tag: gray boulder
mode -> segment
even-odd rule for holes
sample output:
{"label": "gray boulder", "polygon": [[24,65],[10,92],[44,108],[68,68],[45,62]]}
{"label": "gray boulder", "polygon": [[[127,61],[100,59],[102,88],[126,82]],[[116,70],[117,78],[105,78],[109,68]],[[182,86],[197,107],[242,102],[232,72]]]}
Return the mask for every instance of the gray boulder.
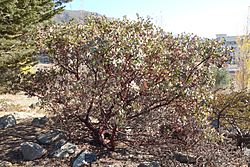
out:
{"label": "gray boulder", "polygon": [[37,141],[38,139],[39,144],[45,144],[47,145],[54,144],[58,141],[62,139],[66,139],[66,136],[64,132],[60,130],[56,129],[58,130],[51,130],[47,132],[46,133],[39,136],[38,135]]}
{"label": "gray boulder", "polygon": [[139,164],[138,167],[160,167],[159,163],[156,161],[152,161],[150,162],[144,162]]}
{"label": "gray boulder", "polygon": [[[52,157],[59,158],[65,158],[71,156],[69,155],[75,153],[76,149],[77,151],[77,147],[76,145],[69,142],[65,143],[64,142],[66,140],[62,140],[60,143],[60,140],[58,145],[57,143],[57,147],[56,145],[55,150],[50,153],[51,158]],[[64,143],[63,145],[60,144]]]}
{"label": "gray boulder", "polygon": [[186,154],[184,154],[180,152],[175,152],[174,154],[174,158],[181,163],[192,164],[196,163],[196,158],[194,156]]}
{"label": "gray boulder", "polygon": [[25,142],[21,144],[21,152],[23,156],[23,160],[34,160],[42,157],[47,151],[48,150],[46,150],[39,145],[39,144],[31,142]]}
{"label": "gray boulder", "polygon": [[45,115],[44,117],[36,118],[35,117],[32,121],[32,125],[38,127],[42,127],[46,125],[46,124],[49,120]]}
{"label": "gray boulder", "polygon": [[7,128],[13,126],[17,125],[16,124],[16,120],[14,116],[12,115],[6,115],[2,117],[0,117],[0,128]]}
{"label": "gray boulder", "polygon": [[53,149],[55,150],[59,149],[68,142],[64,139],[60,139],[60,140],[55,143],[54,142]]}
{"label": "gray boulder", "polygon": [[80,153],[74,161],[72,167],[82,167],[80,166],[91,164],[91,163],[96,161],[97,159],[97,158],[96,154],[87,152],[83,152],[81,153]]}

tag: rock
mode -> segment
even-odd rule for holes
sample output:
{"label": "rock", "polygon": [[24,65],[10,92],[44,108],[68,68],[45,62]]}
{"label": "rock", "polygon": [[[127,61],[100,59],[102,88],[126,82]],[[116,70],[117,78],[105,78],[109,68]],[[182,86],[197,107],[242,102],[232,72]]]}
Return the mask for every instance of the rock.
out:
{"label": "rock", "polygon": [[[77,146],[76,145],[69,142],[63,145],[58,149],[57,149],[50,154],[51,157],[60,158],[62,158],[69,157],[69,155],[75,153],[75,152],[77,148]],[[59,143],[58,145],[60,145]]]}
{"label": "rock", "polygon": [[80,153],[74,161],[72,167],[81,167],[82,165],[86,165],[91,164],[91,163],[96,161],[97,159],[97,158],[96,154],[87,152],[84,152]]}
{"label": "rock", "polygon": [[182,152],[175,152],[174,154],[174,158],[181,163],[193,164],[196,163],[196,158],[193,156],[181,153]]}
{"label": "rock", "polygon": [[0,128],[6,128],[16,125],[16,120],[14,116],[10,114],[11,115],[6,115],[2,117],[0,117]]}
{"label": "rock", "polygon": [[46,124],[49,120],[45,115],[44,117],[36,118],[35,117],[32,121],[32,125],[38,127],[42,127],[46,125]]}
{"label": "rock", "polygon": [[91,163],[96,161],[97,159],[97,158],[96,154],[92,153],[85,153],[85,160],[87,163]]}
{"label": "rock", "polygon": [[13,166],[11,162],[5,161],[0,161],[0,167],[12,167]]}
{"label": "rock", "polygon": [[51,130],[47,132],[46,133],[39,136],[38,135],[37,141],[38,139],[39,144],[48,144],[46,145],[54,144],[58,141],[62,139],[65,139],[66,137],[65,133],[63,131],[56,129],[58,130]]}
{"label": "rock", "polygon": [[149,162],[144,162],[139,164],[138,167],[159,167],[160,166],[158,162],[156,161],[153,161]]}
{"label": "rock", "polygon": [[60,149],[63,145],[67,143],[67,141],[63,139],[62,139],[58,141],[53,145],[53,147],[55,150]]}
{"label": "rock", "polygon": [[42,157],[47,151],[38,144],[37,143],[29,142],[25,142],[21,144],[21,152],[23,156],[23,160],[34,160]]}
{"label": "rock", "polygon": [[244,155],[250,157],[250,149],[248,148],[244,148],[243,152],[244,150]]}

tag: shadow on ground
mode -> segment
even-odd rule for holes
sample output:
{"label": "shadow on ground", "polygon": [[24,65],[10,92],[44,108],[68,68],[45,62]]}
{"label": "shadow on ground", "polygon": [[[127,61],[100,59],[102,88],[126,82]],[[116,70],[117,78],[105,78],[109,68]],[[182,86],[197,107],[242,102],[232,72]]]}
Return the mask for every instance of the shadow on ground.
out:
{"label": "shadow on ground", "polygon": [[[26,142],[36,142],[37,136],[45,132],[50,129],[57,129],[58,127],[47,126],[43,127],[36,127],[31,124],[32,119],[26,119],[24,120],[18,121],[17,125],[4,129],[0,129],[0,167],[1,165],[1,161],[11,162],[11,166],[20,167],[32,166],[41,167],[47,166],[50,167],[68,167],[74,159],[74,157],[62,158],[63,159],[53,158],[49,158],[46,154],[42,158],[31,161],[22,161],[22,155],[20,151],[20,147],[21,143]],[[95,145],[90,144],[90,140],[89,135],[84,128],[80,130],[85,132],[84,137],[78,140],[70,141],[78,145],[79,149],[83,151],[88,151],[96,153],[98,158],[98,161],[91,165],[94,167],[100,167],[108,165],[114,165],[118,167],[126,166],[127,167],[131,167],[138,166],[138,163],[144,161],[148,161],[152,159],[152,155],[147,155],[147,153],[141,152],[137,152],[138,148],[128,147],[124,145],[119,145],[115,151],[111,152],[103,148],[94,146]],[[80,126],[74,124],[73,128],[80,128]],[[50,147],[42,146],[49,151]]]}
{"label": "shadow on ground", "polygon": [[12,163],[16,163],[20,164],[22,160],[22,156],[19,149],[20,148],[20,144],[24,142],[32,142],[36,141],[37,136],[42,133],[45,129],[35,127],[31,124],[31,120],[25,120],[25,121],[17,123],[17,125],[16,126],[3,129],[0,129],[0,161],[7,161]]}

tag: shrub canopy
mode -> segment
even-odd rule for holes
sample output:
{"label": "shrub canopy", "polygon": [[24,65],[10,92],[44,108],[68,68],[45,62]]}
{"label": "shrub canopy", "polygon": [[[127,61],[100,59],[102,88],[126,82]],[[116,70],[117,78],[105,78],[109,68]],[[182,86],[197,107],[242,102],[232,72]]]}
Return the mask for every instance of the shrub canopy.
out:
{"label": "shrub canopy", "polygon": [[206,98],[212,98],[211,89],[214,83],[211,67],[220,66],[229,59],[227,51],[218,41],[200,38],[194,35],[181,34],[176,36],[165,32],[161,29],[154,26],[150,21],[139,18],[135,21],[131,21],[125,18],[121,20],[109,19],[105,17],[90,17],[84,25],[75,23],[54,25],[40,30],[37,40],[37,45],[50,56],[54,64],[51,69],[39,72],[31,76],[31,81],[25,84],[25,88],[30,94],[39,96],[44,103],[62,116],[65,123],[74,118],[87,126],[95,139],[105,145],[101,130],[109,131],[111,148],[115,147],[113,141],[118,139],[117,134],[125,128],[130,128],[140,136],[140,140],[144,140],[141,134],[155,138],[162,136],[169,136],[180,133],[187,138],[193,138],[197,128],[206,123],[209,109],[206,103]]}

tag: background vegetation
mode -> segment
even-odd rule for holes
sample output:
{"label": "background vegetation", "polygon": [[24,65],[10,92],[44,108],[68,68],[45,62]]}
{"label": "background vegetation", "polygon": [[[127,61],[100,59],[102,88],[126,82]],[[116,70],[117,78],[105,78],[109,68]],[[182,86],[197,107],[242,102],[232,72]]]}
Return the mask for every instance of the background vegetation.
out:
{"label": "background vegetation", "polygon": [[58,13],[62,12],[63,8],[63,3],[68,2],[68,0],[64,1],[56,0],[57,1],[51,0],[47,1],[41,0],[1,0],[0,3],[0,70],[1,76],[0,81],[1,91],[9,91],[13,84],[13,83],[18,82],[18,77],[23,70],[27,70],[36,63],[37,58],[35,57],[39,51],[34,45],[34,41],[29,37],[35,30],[36,32],[36,27],[47,22]]}

